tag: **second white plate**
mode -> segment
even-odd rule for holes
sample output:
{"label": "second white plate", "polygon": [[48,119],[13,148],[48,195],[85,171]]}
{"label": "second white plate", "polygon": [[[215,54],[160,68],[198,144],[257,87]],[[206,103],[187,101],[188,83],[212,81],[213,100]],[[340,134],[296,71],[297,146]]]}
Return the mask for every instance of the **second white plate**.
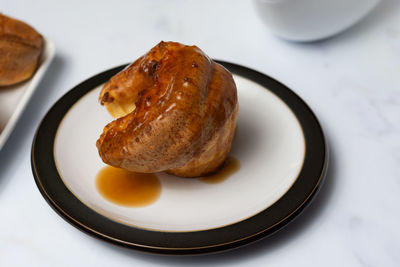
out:
{"label": "second white plate", "polygon": [[36,89],[43,76],[47,70],[55,54],[55,46],[53,42],[48,39],[45,39],[45,43],[43,53],[42,53],[39,66],[32,78],[22,83],[12,86],[0,88],[0,151],[14,128],[25,107],[29,101],[33,93]]}

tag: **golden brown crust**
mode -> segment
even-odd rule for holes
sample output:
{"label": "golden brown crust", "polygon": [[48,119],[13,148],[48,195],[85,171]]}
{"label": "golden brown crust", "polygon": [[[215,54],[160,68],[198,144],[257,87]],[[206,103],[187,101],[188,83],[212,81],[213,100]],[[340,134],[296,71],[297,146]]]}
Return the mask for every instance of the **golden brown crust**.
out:
{"label": "golden brown crust", "polygon": [[[142,57],[112,78],[104,86],[100,96],[100,101],[107,107],[111,114],[123,116],[108,124],[97,142],[99,153],[104,162],[111,165],[138,172],[154,172],[167,171],[176,175],[190,177],[203,175],[215,171],[225,160],[229,152],[236,124],[238,109],[236,87],[231,74],[223,67],[209,59],[199,48],[172,42],[161,42]],[[128,114],[121,112],[120,107],[126,107],[133,103],[133,107],[123,108]]]}
{"label": "golden brown crust", "polygon": [[21,82],[31,77],[36,70],[41,52],[43,48],[43,38],[35,29],[21,21],[0,14],[0,86],[7,86]]}

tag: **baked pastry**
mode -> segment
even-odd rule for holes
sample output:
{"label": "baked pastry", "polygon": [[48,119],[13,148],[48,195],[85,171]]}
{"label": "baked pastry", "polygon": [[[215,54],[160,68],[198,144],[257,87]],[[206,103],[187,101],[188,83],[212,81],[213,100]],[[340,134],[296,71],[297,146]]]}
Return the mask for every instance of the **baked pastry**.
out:
{"label": "baked pastry", "polygon": [[43,38],[35,29],[21,21],[0,14],[0,86],[6,86],[15,84],[23,81],[31,77],[37,68],[40,56],[43,49]]}
{"label": "baked pastry", "polygon": [[97,147],[102,160],[109,165],[137,172],[149,173],[165,171],[172,174],[185,177],[192,177],[201,176],[214,172],[223,164],[229,153],[235,130],[238,113],[237,91],[232,75],[222,66],[214,62],[196,46],[188,46],[174,42],[161,42],[146,54],[110,79],[104,86],[100,94],[99,100],[116,119],[107,125],[97,142]]}

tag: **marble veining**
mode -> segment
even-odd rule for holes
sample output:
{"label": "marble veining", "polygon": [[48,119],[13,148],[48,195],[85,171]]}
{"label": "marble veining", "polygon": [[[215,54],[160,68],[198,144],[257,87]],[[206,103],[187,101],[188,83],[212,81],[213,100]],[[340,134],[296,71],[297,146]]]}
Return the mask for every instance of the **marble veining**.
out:
{"label": "marble veining", "polygon": [[397,234],[387,230],[376,222],[354,215],[349,217],[345,227],[346,229],[346,234],[344,240],[345,244],[354,254],[355,258],[359,261],[362,266],[382,266],[393,267],[398,266],[400,259],[398,251],[400,251],[400,244],[399,242],[400,238]]}

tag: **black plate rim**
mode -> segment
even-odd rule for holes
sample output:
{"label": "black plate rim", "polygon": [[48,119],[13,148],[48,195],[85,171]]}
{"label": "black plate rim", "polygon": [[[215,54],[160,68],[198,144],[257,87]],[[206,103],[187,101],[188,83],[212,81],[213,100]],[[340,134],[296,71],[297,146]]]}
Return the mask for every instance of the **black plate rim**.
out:
{"label": "black plate rim", "polygon": [[[88,92],[106,81],[112,76],[127,66],[126,64],[102,72],[82,82],[69,91],[57,101],[43,118],[35,134],[32,144],[31,161],[33,176],[41,194],[53,209],[63,218],[77,228],[97,238],[122,246],[148,252],[163,254],[196,254],[214,252],[235,248],[259,239],[273,233],[291,221],[303,210],[316,194],[321,185],[326,173],[328,152],[323,131],[315,115],[305,102],[285,85],[264,74],[246,67],[223,61],[216,61],[232,72],[260,84],[279,97],[292,111],[297,118],[302,128],[306,145],[306,151],[302,169],[292,187],[278,200],[268,208],[242,221],[229,225],[208,230],[181,232],[172,232],[154,231],[125,225],[112,220],[97,213],[81,202],[67,188],[58,174],[53,154],[54,138],[60,122],[72,105]],[[122,239],[120,231],[130,234],[127,241],[125,235]],[[288,206],[285,211],[281,209]]]}

